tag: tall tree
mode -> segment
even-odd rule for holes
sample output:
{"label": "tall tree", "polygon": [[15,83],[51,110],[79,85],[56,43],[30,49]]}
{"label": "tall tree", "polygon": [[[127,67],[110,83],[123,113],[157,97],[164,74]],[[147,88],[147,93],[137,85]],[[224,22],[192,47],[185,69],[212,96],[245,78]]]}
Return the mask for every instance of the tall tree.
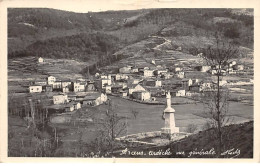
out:
{"label": "tall tree", "polygon": [[228,93],[227,89],[224,90],[220,84],[221,78],[226,74],[225,69],[228,69],[229,65],[229,64],[233,59],[237,57],[238,53],[238,49],[236,45],[232,44],[233,43],[227,40],[226,40],[218,34],[216,32],[215,37],[216,41],[215,45],[207,47],[207,48],[202,50],[203,56],[207,64],[213,66],[215,71],[214,75],[217,77],[217,81],[214,83],[215,85],[211,91],[206,93],[205,91],[204,96],[204,102],[207,106],[208,112],[212,121],[213,125],[213,127],[215,127],[217,132],[218,146],[219,153],[221,153],[223,145],[222,138],[222,128],[227,120],[228,102],[227,97],[228,99]]}

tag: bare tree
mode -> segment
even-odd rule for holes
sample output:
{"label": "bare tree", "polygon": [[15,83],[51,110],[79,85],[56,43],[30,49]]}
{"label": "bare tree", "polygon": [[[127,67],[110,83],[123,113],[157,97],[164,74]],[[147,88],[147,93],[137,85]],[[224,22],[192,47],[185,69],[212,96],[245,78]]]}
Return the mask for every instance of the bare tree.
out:
{"label": "bare tree", "polygon": [[100,122],[99,136],[96,140],[97,150],[102,151],[102,153],[113,153],[114,150],[116,146],[116,141],[115,139],[126,132],[126,124],[124,120],[127,117],[118,116],[115,109],[116,108],[115,104],[114,106],[110,100],[109,102],[109,107],[105,114],[105,115],[104,119]]}
{"label": "bare tree", "polygon": [[233,44],[229,41],[223,40],[221,40],[219,35],[215,34],[216,43],[214,46],[210,46],[207,48],[202,50],[203,56],[203,57],[208,65],[210,65],[214,67],[215,74],[214,74],[217,78],[217,82],[214,82],[214,84],[213,88],[209,91],[203,93],[203,103],[205,104],[208,111],[209,117],[211,121],[213,126],[217,131],[218,146],[219,152],[220,153],[222,149],[223,144],[222,143],[222,127],[227,123],[228,101],[228,89],[224,89],[220,84],[220,80],[221,80],[225,73],[225,69],[227,68],[230,61],[237,57],[238,51],[238,50],[237,46]]}

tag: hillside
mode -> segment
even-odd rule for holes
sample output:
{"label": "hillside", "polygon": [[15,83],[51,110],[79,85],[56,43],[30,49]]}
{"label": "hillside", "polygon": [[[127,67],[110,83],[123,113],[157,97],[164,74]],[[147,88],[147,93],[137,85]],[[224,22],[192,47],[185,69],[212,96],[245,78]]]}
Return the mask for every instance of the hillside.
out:
{"label": "hillside", "polygon": [[[251,49],[253,49],[253,17],[248,10],[245,15],[240,10],[222,9],[148,9],[129,11],[115,11],[80,13],[76,13],[51,9],[40,8],[31,9],[8,9],[8,58],[12,58],[31,55],[36,56],[58,58],[77,59],[85,61],[97,61],[103,64],[108,64],[112,59],[104,60],[103,54],[110,56],[123,48],[127,46],[147,39],[152,35],[162,36],[170,40],[173,48],[182,47],[185,52],[193,54],[193,49],[198,48],[205,47],[209,44],[214,44],[212,37],[216,31],[222,34],[226,38],[241,46]],[[98,42],[98,37],[103,42]],[[120,54],[128,54],[126,51]]]}
{"label": "hillside", "polygon": [[[216,154],[217,152],[216,148],[217,144],[217,140],[214,136],[213,129],[207,129],[209,130],[202,131],[196,134],[194,134],[183,139],[165,146],[149,147],[144,147],[146,146],[135,148],[137,147],[127,147],[129,152],[134,151],[142,152],[147,155],[123,155],[115,154],[116,157],[151,157],[158,158],[162,157],[175,158],[214,158],[218,156],[215,154],[209,154],[211,153],[206,154],[207,150],[213,152],[213,148]],[[241,124],[235,124],[225,127],[223,131],[224,135],[223,134],[223,139],[224,149],[220,158],[253,158],[253,121],[252,121]],[[166,156],[162,155],[149,155],[149,152],[153,151],[154,152],[165,152],[169,147],[171,154]],[[204,155],[198,153],[200,152],[205,152]],[[224,153],[228,151],[230,149],[229,153]],[[182,153],[176,153],[178,152],[184,152]]]}

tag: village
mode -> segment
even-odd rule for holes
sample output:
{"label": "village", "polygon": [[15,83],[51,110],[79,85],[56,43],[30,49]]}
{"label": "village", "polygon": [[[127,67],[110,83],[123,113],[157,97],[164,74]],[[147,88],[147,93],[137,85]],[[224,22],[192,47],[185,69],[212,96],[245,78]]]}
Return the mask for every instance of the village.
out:
{"label": "village", "polygon": [[[60,112],[69,112],[74,111],[86,106],[90,106],[94,107],[103,104],[107,104],[110,95],[120,97],[124,99],[146,104],[157,104],[165,105],[164,97],[167,91],[174,97],[193,98],[201,93],[212,90],[215,85],[214,80],[209,77],[202,79],[185,77],[186,75],[191,69],[185,67],[181,67],[177,65],[169,68],[164,65],[157,65],[156,60],[151,59],[149,67],[142,65],[126,65],[119,68],[118,73],[96,73],[95,76],[90,79],[82,79],[72,80],[69,78],[58,79],[54,76],[50,75],[44,79],[37,79],[28,85],[28,93],[42,93],[55,92],[52,97],[52,105],[48,106],[48,108],[53,109],[60,110]],[[222,75],[235,75],[244,72],[244,65],[238,64],[235,60],[224,66],[220,66],[221,70],[224,74]],[[192,70],[214,76],[217,70],[217,66],[210,66],[204,65],[202,66],[195,66]],[[230,86],[240,84],[235,82],[224,80],[220,80],[220,86]],[[38,65],[45,65],[45,60],[41,56],[38,60]],[[252,84],[252,79],[251,81],[240,83],[241,85]]]}

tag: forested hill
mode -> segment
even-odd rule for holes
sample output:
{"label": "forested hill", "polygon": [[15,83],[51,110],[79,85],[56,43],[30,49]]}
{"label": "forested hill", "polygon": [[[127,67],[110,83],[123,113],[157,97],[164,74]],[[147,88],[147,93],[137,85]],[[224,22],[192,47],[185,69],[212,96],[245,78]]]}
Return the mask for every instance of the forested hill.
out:
{"label": "forested hill", "polygon": [[254,23],[252,10],[232,9],[148,9],[128,11],[115,11],[80,13],[71,12],[52,9],[40,8],[31,9],[27,8],[9,9],[8,10],[8,57],[12,58],[31,55],[36,56],[59,58],[79,59],[85,61],[102,58],[100,55],[112,54],[118,49],[133,43],[146,39],[150,35],[155,35],[167,37],[172,40],[184,43],[187,47],[191,47],[188,38],[194,39],[195,43],[192,47],[201,47],[201,45],[196,44],[200,37],[210,38],[217,31],[223,34],[223,36],[234,41],[238,45],[253,49],[253,33]]}

